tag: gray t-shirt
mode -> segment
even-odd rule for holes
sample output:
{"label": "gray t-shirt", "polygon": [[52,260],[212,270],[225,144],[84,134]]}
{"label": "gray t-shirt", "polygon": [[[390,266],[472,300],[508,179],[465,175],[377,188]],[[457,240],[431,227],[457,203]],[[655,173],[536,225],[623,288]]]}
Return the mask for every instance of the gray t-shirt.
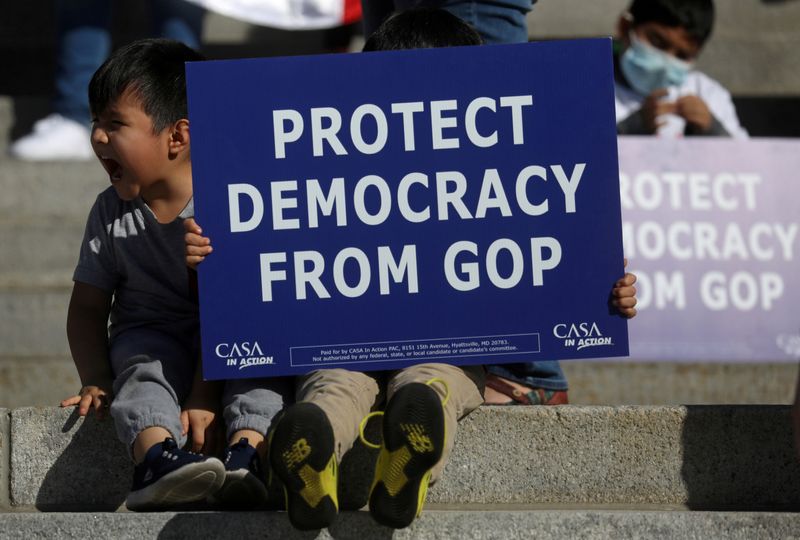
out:
{"label": "gray t-shirt", "polygon": [[89,215],[77,265],[72,280],[92,285],[113,294],[113,303],[111,311],[111,339],[126,329],[143,326],[155,327],[170,333],[198,321],[197,303],[192,298],[184,255],[184,219],[193,216],[193,199],[189,202],[179,216],[169,224],[160,224],[152,211],[140,197],[130,202],[121,200],[112,186],[99,195]]}

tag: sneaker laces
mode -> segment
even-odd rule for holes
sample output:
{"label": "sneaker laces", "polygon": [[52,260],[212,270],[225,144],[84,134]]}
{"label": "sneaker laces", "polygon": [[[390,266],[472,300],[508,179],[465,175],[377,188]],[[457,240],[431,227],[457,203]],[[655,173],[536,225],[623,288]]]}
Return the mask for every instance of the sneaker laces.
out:
{"label": "sneaker laces", "polygon": [[174,461],[178,459],[178,456],[167,451],[168,450],[163,450],[165,451],[162,451],[161,457],[170,460]]}
{"label": "sneaker laces", "polygon": [[[365,416],[361,421],[359,427],[359,438],[366,447],[373,449],[380,449],[382,445],[369,442],[364,433],[366,426],[371,418],[385,415],[383,411],[374,411]],[[438,377],[434,377],[423,383],[431,387],[436,383],[440,383],[444,387],[445,395],[442,401],[442,408],[446,405],[449,400],[450,395],[449,386],[445,380]]]}

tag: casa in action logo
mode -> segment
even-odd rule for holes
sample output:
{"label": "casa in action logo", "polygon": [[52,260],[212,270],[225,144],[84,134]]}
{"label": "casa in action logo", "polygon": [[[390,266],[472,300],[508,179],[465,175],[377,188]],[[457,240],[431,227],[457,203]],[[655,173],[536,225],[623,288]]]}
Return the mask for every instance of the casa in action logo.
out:
{"label": "casa in action logo", "polygon": [[590,347],[603,346],[608,346],[612,345],[612,338],[603,336],[595,322],[579,322],[577,323],[562,323],[556,324],[553,328],[553,335],[557,338],[563,341],[564,347],[574,348],[578,350]]}
{"label": "casa in action logo", "polygon": [[274,360],[273,356],[264,356],[261,348],[257,341],[243,341],[230,343],[225,342],[217,344],[215,348],[215,352],[218,357],[226,361],[226,366],[234,366],[241,370],[249,367],[274,364]]}

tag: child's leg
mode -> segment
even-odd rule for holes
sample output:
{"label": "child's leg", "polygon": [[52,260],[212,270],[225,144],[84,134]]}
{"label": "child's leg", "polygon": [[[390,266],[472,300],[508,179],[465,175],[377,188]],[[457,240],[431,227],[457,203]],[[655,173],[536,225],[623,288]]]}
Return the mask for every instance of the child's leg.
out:
{"label": "child's leg", "polygon": [[330,526],[338,513],[337,476],[338,460],[352,446],[358,434],[360,422],[369,411],[378,394],[378,385],[374,378],[362,373],[339,369],[316,371],[297,379],[296,404],[286,409],[279,419],[273,432],[269,452],[270,461],[273,471],[284,482],[289,518],[293,526],[302,530],[314,530]]}
{"label": "child's leg", "polygon": [[369,500],[370,514],[381,524],[396,528],[403,528],[411,524],[421,511],[425,500],[428,484],[436,481],[440,475],[454,443],[457,420],[480,405],[483,399],[481,393],[483,368],[471,368],[471,372],[458,367],[442,364],[424,364],[400,370],[389,378],[387,393],[388,398],[383,417],[383,440]]}
{"label": "child's leg", "polygon": [[445,428],[446,438],[441,458],[431,471],[430,483],[436,482],[440,476],[454,445],[457,428],[457,421],[464,417],[477,408],[483,403],[483,393],[485,381],[485,369],[481,366],[454,366],[447,364],[421,364],[406,368],[397,372],[389,380],[387,384],[387,404],[399,389],[410,383],[426,383],[432,379],[440,379],[446,383],[435,382],[430,385],[440,396],[443,401],[448,397],[443,407],[445,420]]}
{"label": "child's leg", "polygon": [[[115,338],[111,345],[110,356],[114,376],[114,397],[110,409],[118,436],[130,452],[137,446],[137,455],[133,456],[137,464],[152,445],[151,433],[156,431],[174,439],[180,447],[186,442],[180,421],[180,403],[188,396],[193,380],[196,361],[191,352],[180,340],[162,332],[144,328],[127,330]],[[165,437],[161,437],[157,442],[162,442]]]}
{"label": "child's leg", "polygon": [[266,453],[265,438],[274,417],[283,409],[293,392],[293,378],[289,377],[268,379],[240,379],[226,381],[223,394],[223,415],[226,427],[226,435],[228,442],[232,445],[238,442],[243,437],[247,438],[250,445],[258,450],[262,458]]}
{"label": "child's leg", "polygon": [[131,451],[134,463],[138,464],[143,461],[149,449],[157,444],[161,443],[168,438],[174,438],[168,430],[159,426],[155,426],[146,428],[138,434],[133,443]]}
{"label": "child's leg", "polygon": [[203,499],[221,487],[224,476],[224,467],[220,461],[184,452],[179,448],[185,442],[180,421],[180,404],[189,393],[194,377],[197,355],[191,344],[175,336],[152,329],[140,328],[127,331],[115,337],[111,345],[110,358],[114,375],[114,396],[110,409],[118,436],[135,458],[134,482],[126,504],[130,510],[162,509],[171,505]]}
{"label": "child's leg", "polygon": [[293,377],[268,379],[240,379],[226,381],[222,401],[228,447],[223,458],[226,470],[224,486],[216,495],[215,499],[227,506],[233,506],[241,509],[258,507],[266,503],[268,498],[267,475],[262,466],[262,462],[267,452],[266,435],[273,419],[282,409],[293,393]]}
{"label": "child's leg", "polygon": [[371,374],[341,369],[317,370],[297,379],[296,402],[310,402],[321,408],[325,413],[333,431],[337,461],[341,461],[342,457],[353,445],[359,435],[359,426],[362,419],[368,414],[378,398],[380,391],[379,384],[375,376]]}

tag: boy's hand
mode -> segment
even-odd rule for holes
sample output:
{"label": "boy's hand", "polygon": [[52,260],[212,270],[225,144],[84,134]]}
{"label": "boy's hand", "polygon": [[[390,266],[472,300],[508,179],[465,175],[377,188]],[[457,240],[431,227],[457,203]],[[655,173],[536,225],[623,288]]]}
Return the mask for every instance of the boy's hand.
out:
{"label": "boy's hand", "polygon": [[702,132],[707,132],[711,127],[713,120],[712,115],[707,105],[700,97],[694,95],[690,95],[679,98],[676,103],[676,113],[685,119],[689,125]]}
{"label": "boy's hand", "polygon": [[105,418],[112,398],[112,393],[105,388],[110,388],[110,383],[107,387],[92,385],[83,386],[80,390],[78,394],[65,399],[60,403],[60,407],[78,406],[78,413],[81,417],[85,417],[93,409],[99,421]]}
{"label": "boy's hand", "polygon": [[203,261],[207,255],[211,253],[213,249],[210,244],[210,239],[206,237],[202,236],[202,230],[193,218],[189,218],[184,221],[185,235],[185,258],[187,266],[195,270],[197,265]]}
{"label": "boy's hand", "polygon": [[654,134],[666,121],[658,119],[665,114],[677,113],[677,102],[664,101],[662,98],[669,93],[666,89],[657,89],[645,98],[640,109],[639,113],[642,117],[642,121],[646,131],[650,134]]}
{"label": "boy's hand", "polygon": [[[635,283],[637,278],[634,274],[628,272],[619,280],[615,283],[612,289],[611,299],[611,303],[619,312],[623,317],[632,318],[638,313],[635,307],[637,303]],[[624,267],[627,267],[627,258],[624,261]]]}
{"label": "boy's hand", "polygon": [[216,426],[216,409],[206,404],[200,403],[190,398],[181,412],[180,419],[184,436],[190,434],[190,441],[191,451],[198,453],[204,452],[207,454],[211,453],[213,444],[215,440],[214,433]]}
{"label": "boy's hand", "polygon": [[209,454],[215,453],[219,446],[215,419],[217,415],[221,396],[222,383],[218,381],[204,381],[202,377],[202,363],[198,361],[190,394],[183,405],[180,417],[183,435],[190,435],[191,442],[190,446],[193,452]]}

